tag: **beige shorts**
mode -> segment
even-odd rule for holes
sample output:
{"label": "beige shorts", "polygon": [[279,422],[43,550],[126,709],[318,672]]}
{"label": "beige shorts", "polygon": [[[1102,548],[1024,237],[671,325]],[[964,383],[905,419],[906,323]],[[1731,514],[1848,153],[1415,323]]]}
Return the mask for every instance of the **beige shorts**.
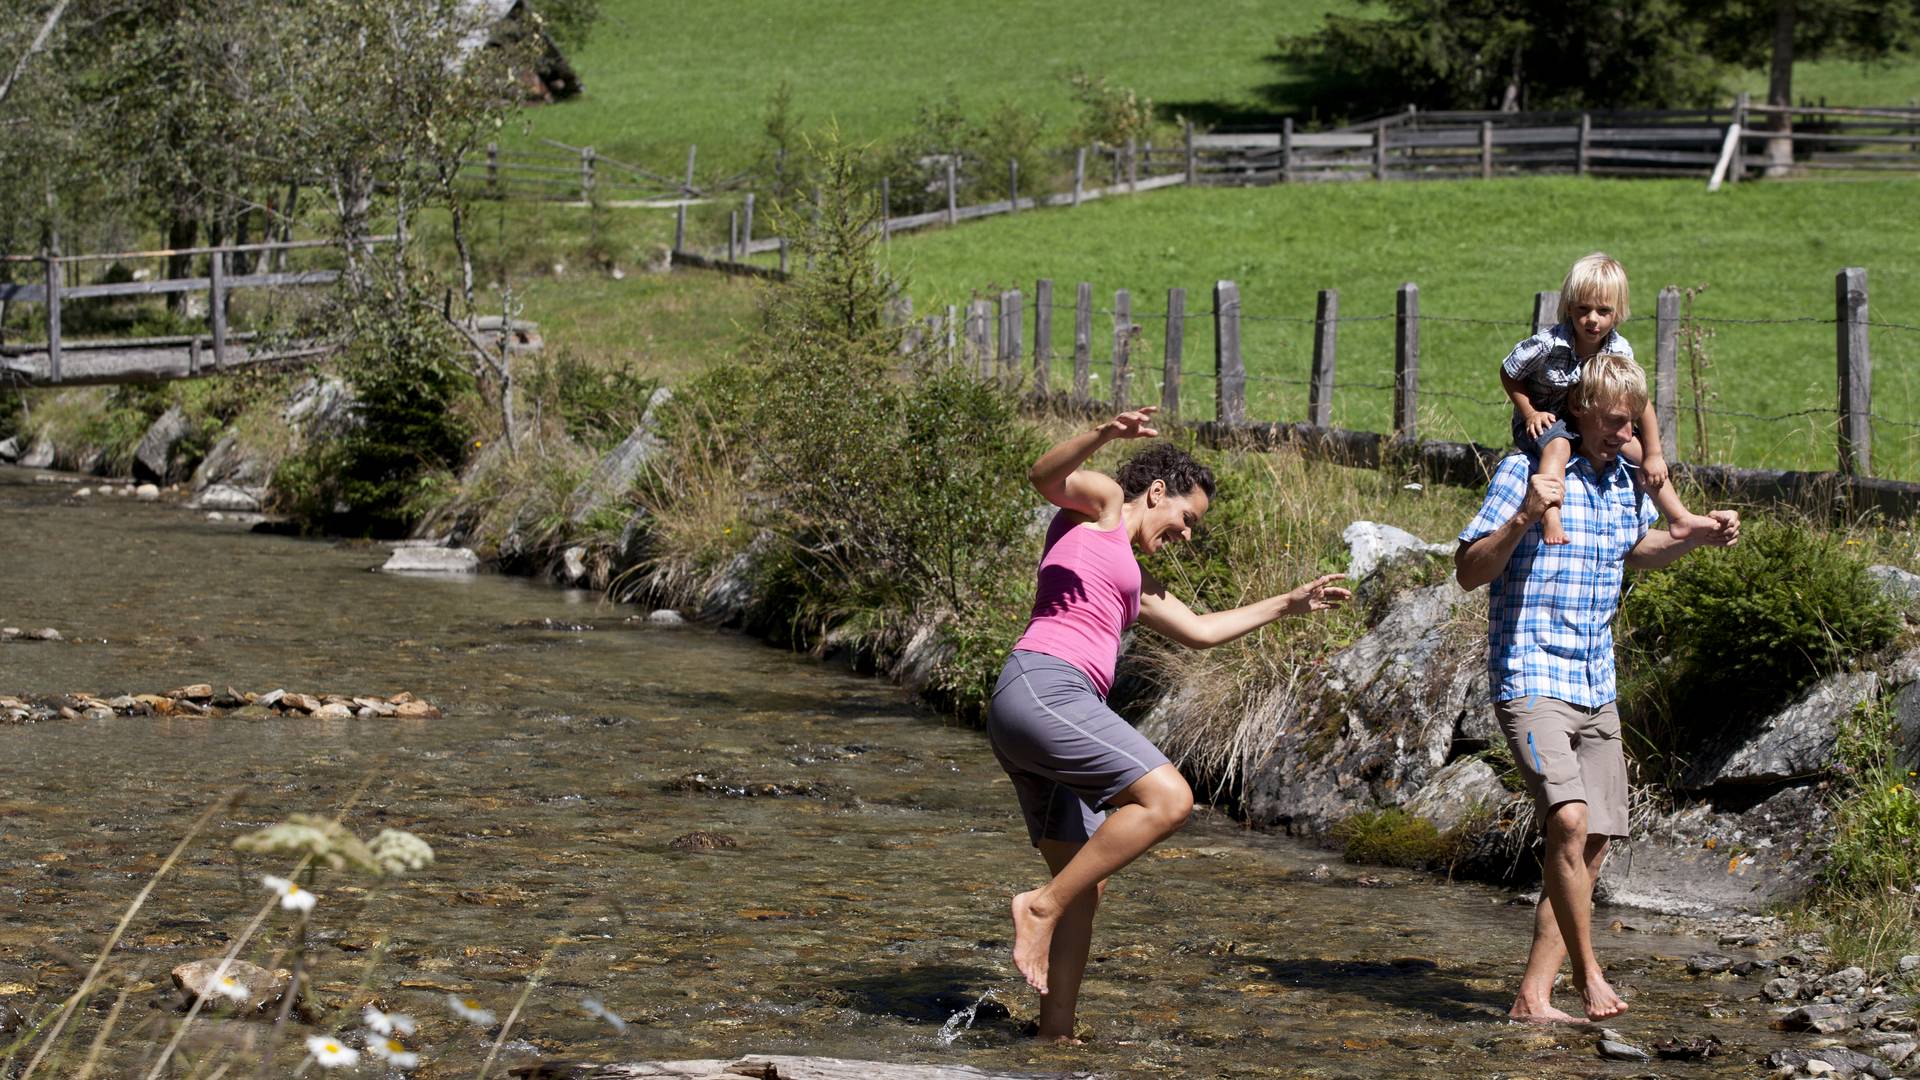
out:
{"label": "beige shorts", "polygon": [[1589,836],[1625,837],[1629,835],[1626,768],[1621,736],[1621,721],[1614,702],[1589,709],[1549,697],[1529,696],[1495,703],[1495,712],[1510,749],[1538,809],[1543,831],[1546,817],[1554,807],[1574,801],[1587,803]]}

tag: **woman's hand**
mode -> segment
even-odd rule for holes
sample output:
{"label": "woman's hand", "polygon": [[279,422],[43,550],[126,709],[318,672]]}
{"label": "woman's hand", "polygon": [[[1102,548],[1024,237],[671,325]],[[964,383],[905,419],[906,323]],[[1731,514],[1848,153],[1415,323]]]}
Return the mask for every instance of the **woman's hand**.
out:
{"label": "woman's hand", "polygon": [[1340,573],[1325,575],[1299,587],[1284,596],[1284,614],[1304,614],[1337,608],[1351,598],[1351,590],[1331,584],[1344,579],[1347,575]]}
{"label": "woman's hand", "polygon": [[1159,434],[1157,430],[1151,426],[1151,414],[1158,411],[1158,406],[1145,406],[1137,410],[1120,413],[1101,427],[1100,432],[1103,437],[1113,439],[1151,438]]}

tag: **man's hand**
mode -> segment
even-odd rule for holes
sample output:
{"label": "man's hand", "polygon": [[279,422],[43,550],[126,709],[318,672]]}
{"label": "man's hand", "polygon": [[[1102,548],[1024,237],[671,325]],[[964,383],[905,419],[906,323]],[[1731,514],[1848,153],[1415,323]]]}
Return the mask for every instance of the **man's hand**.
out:
{"label": "man's hand", "polygon": [[1662,454],[1656,453],[1649,453],[1641,464],[1642,485],[1649,492],[1654,492],[1664,488],[1669,478],[1669,470]]}
{"label": "man's hand", "polygon": [[1553,425],[1559,418],[1551,412],[1535,411],[1527,415],[1524,420],[1525,429],[1529,437],[1536,439],[1549,427]]}
{"label": "man's hand", "polygon": [[1111,439],[1151,438],[1158,435],[1158,430],[1150,426],[1151,415],[1158,410],[1158,406],[1146,406],[1136,410],[1120,413],[1101,427],[1101,435]]}
{"label": "man's hand", "polygon": [[1564,485],[1563,481],[1540,475],[1535,475],[1530,478],[1527,494],[1521,508],[1521,514],[1530,522],[1539,521],[1548,510],[1562,505],[1564,494]]}

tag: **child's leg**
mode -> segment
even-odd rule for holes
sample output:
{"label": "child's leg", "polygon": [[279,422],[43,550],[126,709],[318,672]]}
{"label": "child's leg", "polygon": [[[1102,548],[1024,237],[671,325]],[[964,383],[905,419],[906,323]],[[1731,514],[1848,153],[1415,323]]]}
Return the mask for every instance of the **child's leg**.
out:
{"label": "child's leg", "polygon": [[[1687,509],[1678,496],[1676,487],[1670,480],[1649,491],[1656,507],[1668,523],[1668,531],[1676,539],[1685,540],[1697,530],[1711,531],[1720,528],[1720,523],[1714,519],[1694,514]],[[1637,434],[1621,449],[1622,456],[1637,466],[1644,460],[1641,440]]]}
{"label": "child's leg", "polygon": [[[1565,437],[1551,439],[1540,448],[1539,463],[1536,474],[1564,483],[1566,468],[1570,461],[1572,442]],[[1563,545],[1570,542],[1562,524],[1559,507],[1552,507],[1547,510],[1542,520],[1544,544]]]}

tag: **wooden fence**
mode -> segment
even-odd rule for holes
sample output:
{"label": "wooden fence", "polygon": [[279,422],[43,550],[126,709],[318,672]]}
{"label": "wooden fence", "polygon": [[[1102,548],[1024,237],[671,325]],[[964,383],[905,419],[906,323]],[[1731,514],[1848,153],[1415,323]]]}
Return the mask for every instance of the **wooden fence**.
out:
{"label": "wooden fence", "polygon": [[[233,292],[246,289],[325,286],[339,280],[340,269],[284,270],[286,252],[339,247],[335,241],[313,240],[112,253],[15,255],[0,256],[0,263],[38,265],[43,279],[39,284],[0,283],[0,303],[36,303],[44,305],[46,341],[0,346],[0,379],[33,385],[124,382],[189,377],[234,366],[314,355],[316,350],[304,347],[270,352],[251,349],[254,334],[229,332],[228,301]],[[73,340],[63,332],[62,303],[97,298],[152,296],[176,293],[206,293],[208,333],[137,339]],[[140,281],[74,283],[85,265],[176,258],[205,258],[206,276]],[[234,260],[251,256],[258,260],[254,272],[233,274]],[[394,236],[371,237],[369,245],[393,242]]]}
{"label": "wooden fence", "polygon": [[[1041,278],[1033,288],[1030,365],[1023,333],[1029,304],[1020,290],[1003,290],[912,323],[910,306],[896,311],[896,318],[912,325],[904,349],[943,348],[948,360],[1042,397],[1056,397],[1073,407],[1117,410],[1154,403],[1167,423],[1180,423],[1186,323],[1191,319],[1185,289],[1168,289],[1158,402],[1133,395],[1134,353],[1144,328],[1134,322],[1131,292],[1117,290],[1111,311],[1111,394],[1098,402],[1091,394],[1095,346],[1092,284],[1079,282],[1073,303],[1072,384],[1061,394],[1048,384],[1054,359],[1054,282]],[[1848,267],[1837,274],[1835,290],[1837,467],[1843,477],[1872,478],[1872,386],[1866,270]],[[1198,315],[1213,320],[1213,422],[1231,428],[1249,423],[1245,389],[1249,377],[1241,350],[1242,303],[1236,283],[1222,280],[1214,284],[1211,310]],[[1392,433],[1353,435],[1412,444],[1419,438],[1421,312],[1418,285],[1407,283],[1396,293]],[[1663,446],[1677,452],[1680,414],[1679,340],[1682,320],[1680,291],[1670,286],[1658,293],[1651,390]],[[1305,426],[1331,430],[1340,320],[1338,290],[1320,290],[1316,309]],[[1560,300],[1557,291],[1537,292],[1528,313],[1535,332],[1553,321]]]}
{"label": "wooden fence", "polygon": [[669,175],[601,154],[592,147],[577,147],[543,138],[547,150],[527,149],[502,150],[497,144],[489,144],[482,153],[463,157],[460,178],[469,196],[509,200],[552,201],[581,205],[597,202],[611,206],[645,206],[706,198],[715,193],[739,189],[752,178],[749,171],[702,185],[695,185],[698,145],[689,146],[683,174]]}

